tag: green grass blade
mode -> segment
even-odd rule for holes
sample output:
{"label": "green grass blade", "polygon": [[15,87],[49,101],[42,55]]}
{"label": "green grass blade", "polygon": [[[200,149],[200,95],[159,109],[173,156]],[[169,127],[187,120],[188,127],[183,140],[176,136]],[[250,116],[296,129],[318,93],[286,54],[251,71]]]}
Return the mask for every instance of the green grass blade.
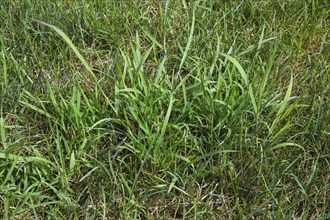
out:
{"label": "green grass blade", "polygon": [[85,174],[79,181],[80,182],[84,181],[85,179],[92,175],[95,171],[99,169],[99,167],[97,166],[95,167]]}
{"label": "green grass blade", "polygon": [[4,180],[2,184],[5,185],[8,180],[9,182],[10,177],[11,178],[13,171],[16,167],[18,160],[18,158],[17,157],[13,157],[12,159],[12,163],[9,170],[7,172],[6,178]]}
{"label": "green grass blade", "polygon": [[75,155],[74,150],[73,150],[70,157],[70,164],[69,162],[70,172],[72,172],[73,174],[74,170],[76,163]]}
{"label": "green grass blade", "polygon": [[276,117],[273,122],[270,128],[270,132],[273,133],[275,127],[278,123],[279,122],[281,117],[282,117],[282,114],[287,106],[288,102],[289,102],[292,90],[293,82],[293,78],[291,75],[290,83],[287,90],[286,94],[283,101],[282,100],[281,105],[276,114]]}
{"label": "green grass blade", "polygon": [[163,71],[164,73],[165,67],[165,63],[167,59],[167,56],[164,56],[159,66],[158,67],[155,79],[155,84],[158,85],[159,85],[162,75]]}
{"label": "green grass blade", "polygon": [[8,81],[7,64],[5,52],[6,50],[5,51],[5,47],[1,34],[0,36],[0,40],[2,52],[1,53],[2,57],[3,69],[2,76],[3,74],[3,83],[2,87],[3,85],[2,92],[4,93],[8,87]]}
{"label": "green grass blade", "polygon": [[23,162],[40,163],[44,163],[49,164],[53,166],[55,166],[52,162],[46,159],[38,157],[27,157],[19,156],[11,154],[5,153],[0,153],[0,158],[3,159],[16,160],[18,162]]}
{"label": "green grass blade", "polygon": [[88,64],[87,62],[76,47],[73,43],[69,38],[62,30],[55,26],[39,20],[31,18],[31,20],[32,20],[38,23],[46,26],[52,29],[59,34],[70,47],[74,52],[79,59],[83,64],[85,67],[89,72],[95,81],[96,82],[97,82],[97,78],[93,72],[91,68]]}
{"label": "green grass blade", "polygon": [[49,91],[51,101],[54,107],[57,112],[57,113],[61,114],[61,111],[59,107],[58,103],[56,99],[52,88],[49,81],[47,79],[47,83],[48,93]]}
{"label": "green grass blade", "polygon": [[288,147],[297,147],[303,150],[305,149],[301,146],[295,143],[287,142],[285,143],[276,144],[275,146],[268,148],[268,151],[272,151],[283,148]]}
{"label": "green grass blade", "polygon": [[157,137],[158,139],[157,143],[154,150],[155,155],[157,155],[160,147],[162,144],[166,130],[168,126],[169,120],[173,109],[173,105],[175,101],[173,94],[171,94],[168,107],[165,118],[162,124],[161,130],[159,136]]}
{"label": "green grass blade", "polygon": [[192,20],[190,31],[190,33],[188,39],[187,46],[186,44],[185,50],[182,57],[179,68],[181,70],[182,67],[187,58],[189,50],[190,50],[191,44],[193,40],[194,33],[195,27],[195,18],[196,20],[195,14],[196,6],[195,6],[193,11]]}
{"label": "green grass blade", "polygon": [[23,101],[19,101],[20,103],[34,110],[39,113],[44,115],[51,119],[54,118],[51,114],[40,108],[27,102]]}
{"label": "green grass blade", "polygon": [[227,54],[222,53],[218,53],[223,56],[231,62],[232,62],[239,72],[240,73],[245,85],[245,86],[249,86],[249,80],[247,75],[245,71],[238,61],[233,57]]}
{"label": "green grass blade", "polygon": [[258,93],[259,91],[258,100],[258,109],[260,109],[262,101],[263,95],[264,97],[265,90],[270,73],[273,67],[274,62],[276,53],[277,51],[277,46],[271,50],[271,52],[270,57],[267,64],[266,70],[262,78],[261,87],[260,86]]}
{"label": "green grass blade", "polygon": [[294,177],[293,178],[296,182],[301,190],[302,193],[307,197],[308,197],[307,193],[298,177],[294,174],[292,173],[288,175],[292,176],[290,177]]}
{"label": "green grass blade", "polygon": [[0,127],[1,137],[0,135],[1,139],[1,143],[4,150],[8,149],[7,148],[7,138],[5,125],[4,120],[2,116],[2,107],[0,110],[1,111],[0,114],[1,112],[0,123]]}

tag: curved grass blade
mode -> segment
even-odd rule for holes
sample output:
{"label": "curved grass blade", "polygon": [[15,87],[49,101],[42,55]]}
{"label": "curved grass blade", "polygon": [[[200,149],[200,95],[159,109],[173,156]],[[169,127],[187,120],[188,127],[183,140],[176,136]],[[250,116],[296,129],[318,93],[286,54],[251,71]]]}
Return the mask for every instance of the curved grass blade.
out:
{"label": "curved grass blade", "polygon": [[273,133],[275,127],[281,119],[282,117],[282,115],[287,106],[290,99],[293,85],[293,78],[291,75],[290,83],[285,96],[283,101],[282,102],[280,107],[276,115],[276,117],[272,124],[270,128],[270,132]]}
{"label": "curved grass blade", "polygon": [[245,85],[248,89],[248,93],[251,100],[251,102],[253,106],[254,111],[257,115],[258,109],[256,102],[256,98],[255,98],[252,86],[250,85],[248,76],[243,68],[237,60],[233,57],[227,54],[222,53],[218,53],[223,56],[227,59],[232,63],[233,63],[235,67],[236,67],[240,74],[245,84]]}
{"label": "curved grass blade", "polygon": [[44,163],[49,164],[55,167],[55,165],[50,161],[46,159],[39,157],[27,157],[19,156],[11,154],[5,153],[0,153],[0,159],[7,159],[19,162],[25,162],[40,163]]}
{"label": "curved grass blade", "polygon": [[193,38],[195,27],[195,14],[196,6],[193,11],[192,20],[191,29],[190,27],[190,32],[187,44],[182,58],[181,61],[181,62],[179,67],[180,71],[184,63],[187,58]]}
{"label": "curved grass blade", "polygon": [[85,67],[89,72],[95,81],[96,83],[97,81],[97,79],[91,68],[76,47],[69,38],[62,30],[55,26],[39,20],[31,18],[31,20],[32,20],[38,23],[46,26],[52,29],[58,33],[65,41],[71,48],[75,53],[76,55],[83,64]]}
{"label": "curved grass blade", "polygon": [[281,143],[274,146],[268,149],[268,151],[273,151],[281,148],[288,147],[297,147],[303,150],[305,149],[301,146],[295,143],[292,143],[288,142],[286,143]]}

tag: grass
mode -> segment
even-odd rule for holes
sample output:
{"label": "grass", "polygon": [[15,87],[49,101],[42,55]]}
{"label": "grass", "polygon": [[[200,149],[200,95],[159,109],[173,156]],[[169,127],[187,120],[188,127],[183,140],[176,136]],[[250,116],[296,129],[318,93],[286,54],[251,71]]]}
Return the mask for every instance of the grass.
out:
{"label": "grass", "polygon": [[0,217],[4,219],[326,219],[330,217],[330,157],[329,62],[330,58],[329,37],[329,2],[320,0],[298,1],[271,0],[255,1],[248,0],[234,1],[154,1],[45,1],[35,4],[28,0],[14,2],[5,0],[0,3],[1,28],[0,81]]}

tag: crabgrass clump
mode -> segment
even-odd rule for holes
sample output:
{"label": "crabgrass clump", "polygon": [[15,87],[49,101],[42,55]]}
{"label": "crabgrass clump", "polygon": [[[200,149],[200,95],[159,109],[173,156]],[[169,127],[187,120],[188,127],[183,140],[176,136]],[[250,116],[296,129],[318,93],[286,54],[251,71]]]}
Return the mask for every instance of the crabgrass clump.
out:
{"label": "crabgrass clump", "polygon": [[329,3],[325,1],[291,2],[285,1],[184,1],[64,1],[41,2],[37,5],[27,0],[18,2],[4,1],[0,3],[0,15],[5,22],[1,22],[0,87],[0,217],[6,219],[64,218],[73,219],[234,219],[253,218],[270,219],[303,218],[329,219],[330,180],[328,173],[330,168],[328,143],[329,137],[329,45]]}

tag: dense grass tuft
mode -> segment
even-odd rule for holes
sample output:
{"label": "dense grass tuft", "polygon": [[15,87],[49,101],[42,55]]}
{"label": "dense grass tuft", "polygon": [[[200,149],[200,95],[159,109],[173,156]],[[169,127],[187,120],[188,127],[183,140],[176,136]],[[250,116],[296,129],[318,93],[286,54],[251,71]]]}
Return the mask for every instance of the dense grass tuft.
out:
{"label": "dense grass tuft", "polygon": [[250,0],[234,1],[207,0],[191,1],[104,1],[42,1],[37,4],[27,0],[15,1],[4,0],[0,4],[0,45],[1,49],[0,58],[0,217],[4,219],[253,219],[330,219],[330,152],[329,148],[330,134],[330,91],[329,2],[320,0],[298,1],[271,0],[255,1]]}

